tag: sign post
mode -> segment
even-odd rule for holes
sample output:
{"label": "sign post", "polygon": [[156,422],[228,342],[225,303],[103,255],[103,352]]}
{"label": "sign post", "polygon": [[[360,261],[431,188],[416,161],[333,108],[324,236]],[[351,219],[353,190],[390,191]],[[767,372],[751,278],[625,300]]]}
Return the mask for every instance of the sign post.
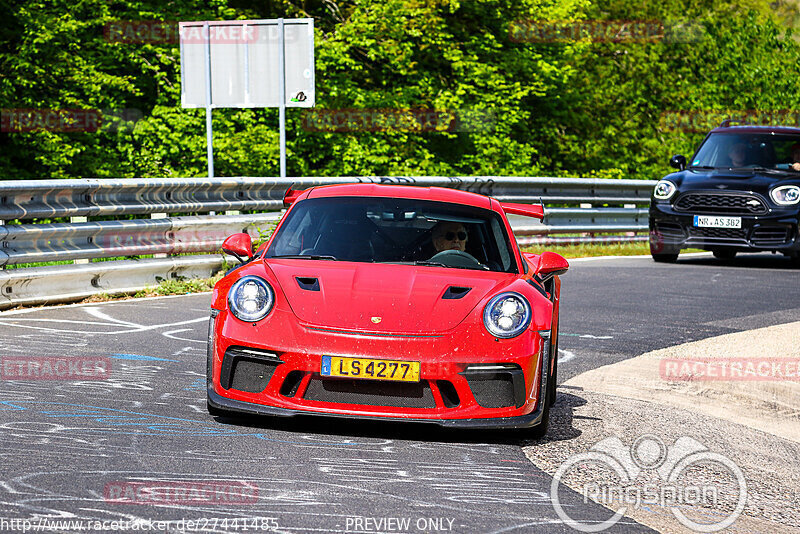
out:
{"label": "sign post", "polygon": [[180,22],[181,81],[181,105],[185,108],[206,108],[208,175],[214,177],[212,112],[214,108],[246,108],[275,107],[279,108],[280,176],[286,177],[286,107],[313,107],[315,103],[313,19],[264,19],[266,20]]}

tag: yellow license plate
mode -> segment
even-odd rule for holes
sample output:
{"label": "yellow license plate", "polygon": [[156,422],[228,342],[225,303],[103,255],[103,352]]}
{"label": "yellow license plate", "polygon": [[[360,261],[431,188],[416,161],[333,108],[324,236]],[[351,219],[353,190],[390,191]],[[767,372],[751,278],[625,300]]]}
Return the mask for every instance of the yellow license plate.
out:
{"label": "yellow license plate", "polygon": [[355,378],[380,380],[417,382],[420,380],[420,362],[344,357],[322,355],[321,374],[325,376]]}

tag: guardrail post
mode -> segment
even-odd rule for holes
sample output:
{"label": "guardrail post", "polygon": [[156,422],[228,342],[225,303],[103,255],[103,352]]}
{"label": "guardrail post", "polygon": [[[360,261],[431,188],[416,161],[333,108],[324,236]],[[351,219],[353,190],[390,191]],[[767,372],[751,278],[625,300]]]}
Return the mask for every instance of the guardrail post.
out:
{"label": "guardrail post", "polygon": [[[85,216],[74,216],[70,218],[70,223],[74,224],[77,223],[86,223],[89,219]],[[87,264],[91,262],[87,257],[82,259],[77,259],[73,260],[73,264]]]}
{"label": "guardrail post", "polygon": [[[167,218],[168,214],[164,213],[152,213],[151,215],[151,219],[163,219]],[[166,258],[168,255],[165,253],[160,253],[156,254],[153,254],[153,258]]]}

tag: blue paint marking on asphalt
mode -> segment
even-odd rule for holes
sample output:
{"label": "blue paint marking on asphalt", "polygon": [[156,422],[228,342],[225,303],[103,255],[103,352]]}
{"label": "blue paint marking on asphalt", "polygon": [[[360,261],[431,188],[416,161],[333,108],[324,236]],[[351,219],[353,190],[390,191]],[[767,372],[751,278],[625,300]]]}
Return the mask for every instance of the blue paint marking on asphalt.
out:
{"label": "blue paint marking on asphalt", "polygon": [[206,381],[206,379],[197,379],[190,385],[182,389],[187,390],[205,390],[207,386]]}
{"label": "blue paint marking on asphalt", "polygon": [[142,355],[126,354],[121,354],[112,354],[111,357],[112,359],[125,360],[150,361],[159,361],[174,362],[178,362],[178,360],[167,359],[149,356]]}
{"label": "blue paint marking on asphalt", "polygon": [[9,411],[13,410],[16,411],[25,410],[25,408],[23,407],[17,406],[10,401],[0,401],[0,411]]}
{"label": "blue paint marking on asphalt", "polygon": [[[108,430],[87,428],[75,429],[91,432],[116,434],[158,435],[166,432],[176,434],[204,436],[211,434],[227,436],[252,436],[262,440],[295,445],[308,445],[309,441],[299,441],[281,440],[265,437],[262,432],[244,433],[221,426],[207,426],[203,428],[195,428],[180,426],[181,423],[205,424],[203,421],[151,414],[86,405],[31,400],[21,401],[0,401],[0,405],[6,404],[18,410],[29,410],[25,407],[15,405],[36,404],[59,407],[58,410],[39,410],[41,414],[50,417],[77,417],[92,418],[97,422],[112,425],[116,428]],[[141,432],[124,432],[119,426],[141,426],[158,434],[148,434]],[[339,443],[331,442],[327,445],[340,446],[352,446],[356,443]]]}

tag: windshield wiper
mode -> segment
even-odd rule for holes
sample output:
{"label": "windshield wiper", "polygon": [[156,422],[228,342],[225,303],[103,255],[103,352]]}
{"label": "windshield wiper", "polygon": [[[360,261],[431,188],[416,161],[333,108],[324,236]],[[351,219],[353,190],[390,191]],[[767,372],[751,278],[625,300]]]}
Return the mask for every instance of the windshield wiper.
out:
{"label": "windshield wiper", "polygon": [[697,169],[712,170],[716,169],[716,167],[710,166],[693,166],[695,165],[687,167],[690,169]]}
{"label": "windshield wiper", "polygon": [[441,262],[436,262],[424,260],[419,260],[421,261],[414,261],[413,264],[415,265],[428,266],[447,267],[451,267]]}
{"label": "windshield wiper", "polygon": [[331,255],[275,255],[264,259],[300,259],[319,260],[323,260],[338,261],[338,258]]}

